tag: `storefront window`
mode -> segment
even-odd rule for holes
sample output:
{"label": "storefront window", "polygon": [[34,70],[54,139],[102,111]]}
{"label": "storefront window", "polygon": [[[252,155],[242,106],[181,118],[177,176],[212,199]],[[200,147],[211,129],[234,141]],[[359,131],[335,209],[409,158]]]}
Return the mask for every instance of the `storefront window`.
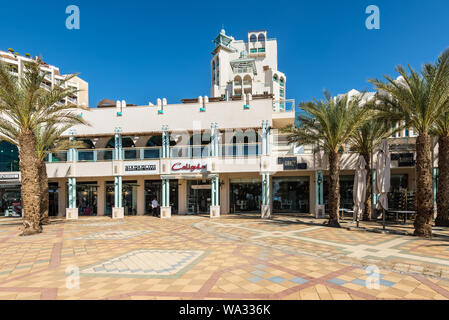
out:
{"label": "storefront window", "polygon": [[22,216],[21,192],[20,185],[0,185],[0,216],[11,217],[18,217]]}
{"label": "storefront window", "polygon": [[79,216],[97,216],[97,188],[98,190],[97,182],[78,182],[76,187],[77,193],[77,198],[76,196],[78,211]]}
{"label": "storefront window", "polygon": [[[160,207],[162,200],[162,185],[161,180],[145,180],[145,214],[152,214],[152,208],[151,203],[153,199],[156,199]],[[172,214],[176,214],[178,211],[178,180],[170,180],[170,205],[172,208]]]}
{"label": "storefront window", "polygon": [[[137,181],[122,181],[122,204],[124,208],[124,215],[137,215],[137,187],[138,189]],[[106,194],[105,199],[106,203],[105,210],[105,215],[112,215],[112,209],[114,205],[114,182],[108,181],[106,184]]]}
{"label": "storefront window", "polygon": [[8,172],[19,171],[19,163],[18,148],[15,146],[5,141],[0,141],[0,172]]}
{"label": "storefront window", "polygon": [[390,182],[391,180],[390,188],[390,192],[399,192],[404,189],[408,189],[408,174],[391,174],[391,177]]}
{"label": "storefront window", "polygon": [[[354,175],[340,175],[340,208],[353,209],[353,193]],[[324,177],[324,188],[323,192],[324,200],[326,206],[326,210],[328,210],[329,192],[329,176]]]}
{"label": "storefront window", "polygon": [[49,183],[49,216],[57,216],[59,211],[58,208],[58,198],[59,200],[58,193],[58,183]]}
{"label": "storefront window", "polygon": [[230,184],[230,209],[231,213],[254,212],[259,212],[261,209],[262,189],[262,185],[260,179],[231,179]]}
{"label": "storefront window", "polygon": [[309,177],[280,177],[278,178],[273,178],[273,211],[278,212],[286,212],[309,213]]}
{"label": "storefront window", "polygon": [[197,214],[206,213],[210,213],[211,197],[211,180],[187,180],[187,212]]}

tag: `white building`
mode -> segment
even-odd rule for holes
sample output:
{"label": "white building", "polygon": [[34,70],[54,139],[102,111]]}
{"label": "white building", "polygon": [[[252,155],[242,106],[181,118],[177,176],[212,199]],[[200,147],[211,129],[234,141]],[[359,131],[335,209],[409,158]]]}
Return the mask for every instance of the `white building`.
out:
{"label": "white building", "polygon": [[[36,61],[37,57],[33,58],[28,54],[25,57],[10,49],[10,51],[0,51],[0,61],[4,62],[9,68],[11,74],[21,77],[25,69],[26,62]],[[70,103],[80,105],[88,106],[88,83],[79,77],[75,76],[64,84],[63,87],[67,87],[79,90],[79,92],[69,97],[64,101],[59,102],[62,103]],[[60,83],[70,75],[68,74],[61,74],[59,68],[53,65],[48,64],[44,62],[41,67],[41,71],[48,72],[42,85],[45,88],[51,88]]]}
{"label": "white building", "polygon": [[[248,32],[248,42],[234,40],[222,31],[215,41],[211,64],[212,76],[211,97],[184,99],[178,104],[167,103],[166,99],[157,99],[155,104],[137,106],[123,101],[112,102],[105,100],[97,107],[80,113],[91,126],[76,126],[65,134],[86,143],[86,149],[73,149],[50,154],[47,160],[50,195],[50,214],[75,218],[82,215],[142,215],[151,213],[151,202],[155,197],[161,206],[161,216],[169,217],[173,214],[209,214],[214,217],[224,214],[252,212],[275,213],[314,213],[316,206],[326,204],[328,165],[325,154],[314,152],[314,146],[305,146],[298,148],[288,145],[284,135],[277,130],[295,122],[294,101],[285,99],[286,76],[277,70],[277,40],[268,39],[265,31]],[[17,170],[17,158],[3,156],[14,154],[14,146],[0,142],[0,215],[20,208],[20,174]],[[414,151],[392,148],[392,153],[398,155],[392,162],[392,188],[414,189]],[[352,185],[357,154],[345,152],[342,156],[341,176],[342,206],[350,208],[352,204]],[[400,138],[397,146],[404,146]],[[59,76],[55,70],[54,79]]]}
{"label": "white building", "polygon": [[277,107],[284,108],[286,96],[286,75],[278,70],[277,43],[276,39],[267,38],[267,31],[264,30],[248,32],[248,37],[247,41],[241,40],[236,40],[232,37],[227,35],[223,28],[220,33],[214,40],[215,47],[212,53],[213,57],[211,61],[211,97],[222,97],[225,101],[241,99],[249,94],[253,96],[260,95],[273,95],[274,100],[281,102]]}

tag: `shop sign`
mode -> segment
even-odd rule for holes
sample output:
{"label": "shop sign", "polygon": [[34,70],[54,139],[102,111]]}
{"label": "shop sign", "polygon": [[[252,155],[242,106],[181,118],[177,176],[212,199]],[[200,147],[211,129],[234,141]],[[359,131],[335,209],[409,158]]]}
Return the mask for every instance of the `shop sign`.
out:
{"label": "shop sign", "polygon": [[0,174],[0,180],[19,180],[20,178],[19,174]]}
{"label": "shop sign", "polygon": [[172,161],[171,164],[171,171],[175,173],[190,172],[190,173],[197,172],[206,172],[208,167],[208,165],[207,161],[201,160],[203,161],[197,161],[191,160],[189,161]]}
{"label": "shop sign", "polygon": [[397,160],[398,162],[398,166],[401,167],[413,167],[415,164],[414,158],[414,154],[412,153],[403,153],[401,154],[392,154],[391,156],[391,160]]}
{"label": "shop sign", "polygon": [[193,185],[192,184],[191,189],[198,190],[208,190],[212,189],[212,187],[209,183],[208,185]]}
{"label": "shop sign", "polygon": [[124,164],[124,174],[127,175],[152,174],[158,173],[157,172],[158,161],[148,161],[146,162],[128,162]]}
{"label": "shop sign", "polygon": [[279,165],[283,165],[283,170],[306,170],[307,168],[307,163],[298,163],[296,157],[280,157],[282,158],[278,158],[278,163]]}

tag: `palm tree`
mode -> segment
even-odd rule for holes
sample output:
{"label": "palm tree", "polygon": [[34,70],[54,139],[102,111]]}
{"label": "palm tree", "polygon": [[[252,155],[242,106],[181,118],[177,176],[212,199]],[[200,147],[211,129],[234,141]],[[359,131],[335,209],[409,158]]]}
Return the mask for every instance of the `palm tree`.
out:
{"label": "palm tree", "polygon": [[60,101],[71,95],[75,94],[78,90],[64,87],[65,83],[77,75],[68,76],[64,81],[49,90],[41,87],[46,74],[41,68],[42,61],[38,59],[25,65],[23,76],[17,77],[10,73],[4,63],[0,61],[0,139],[4,140],[17,145],[19,150],[22,191],[23,210],[24,216],[22,235],[25,235],[42,232],[41,219],[41,202],[40,198],[42,193],[39,181],[39,160],[37,148],[36,128],[50,124],[59,124],[63,125],[75,121],[79,118],[74,110],[77,106],[70,104],[61,104]]}
{"label": "palm tree", "polygon": [[329,158],[329,174],[330,178],[329,191],[329,226],[336,227],[340,227],[339,220],[340,195],[339,190],[340,162],[340,154],[356,130],[370,117],[371,113],[365,108],[361,106],[362,96],[349,99],[348,94],[334,98],[326,91],[324,93],[325,99],[319,101],[315,99],[311,102],[303,102],[298,107],[307,113],[298,117],[299,122],[298,126],[284,129],[285,132],[289,132],[288,142],[298,145],[313,144],[318,146],[318,148],[325,151]]}
{"label": "palm tree", "polygon": [[382,140],[388,138],[400,129],[399,127],[395,128],[389,123],[385,121],[377,119],[375,119],[366,122],[356,130],[350,140],[350,148],[364,157],[366,164],[365,168],[367,172],[366,187],[365,207],[363,219],[366,220],[370,220],[372,216],[372,201],[371,197],[372,179],[371,156],[375,149],[381,144]]}
{"label": "palm tree", "polygon": [[409,74],[401,65],[394,69],[401,75],[397,80],[385,75],[386,82],[376,79],[370,80],[375,86],[378,91],[376,108],[381,119],[388,119],[405,120],[408,126],[412,127],[418,135],[416,139],[416,182],[417,216],[414,224],[415,230],[414,235],[428,237],[432,235],[431,221],[434,210],[433,202],[432,181],[431,143],[430,133],[435,122],[441,115],[445,114],[449,97],[448,83],[447,79],[449,71],[449,50],[446,50],[439,58],[435,66],[428,64],[424,66],[421,75],[409,66]]}
{"label": "palm tree", "polygon": [[[431,132],[433,135],[438,137],[438,168],[439,172],[438,176],[437,195],[437,216],[435,220],[435,226],[449,226],[449,98],[445,108],[446,111],[436,119],[435,126]],[[426,69],[426,73],[429,76],[435,72],[435,67],[429,64]],[[449,91],[449,76],[447,77],[448,85],[447,93]]]}
{"label": "palm tree", "polygon": [[433,135],[438,136],[438,172],[437,199],[436,197],[437,205],[437,216],[435,220],[435,226],[449,226],[449,154],[449,112],[445,112],[442,116],[436,119],[434,131],[432,130]]}

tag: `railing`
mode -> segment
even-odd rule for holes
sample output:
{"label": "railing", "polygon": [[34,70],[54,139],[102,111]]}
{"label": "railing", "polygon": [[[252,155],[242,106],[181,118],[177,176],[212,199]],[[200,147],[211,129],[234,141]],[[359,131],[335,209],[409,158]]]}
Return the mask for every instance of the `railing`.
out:
{"label": "railing", "polygon": [[[219,146],[219,152],[218,156],[223,158],[240,157],[252,157],[257,156],[261,154],[261,145],[257,143],[246,143],[241,144],[228,144]],[[210,145],[205,145],[203,146],[175,146],[170,148],[170,154],[171,158],[206,158],[210,157]]]}
{"label": "railing", "polygon": [[153,159],[159,159],[161,156],[161,148],[159,147],[148,147],[144,148],[123,148],[122,152],[123,152],[122,158],[125,160],[132,160]]}
{"label": "railing", "polygon": [[288,100],[281,100],[273,101],[273,111],[276,112],[290,112],[295,111],[295,101],[294,99],[290,99]]}
{"label": "railing", "polygon": [[[154,159],[159,159],[161,154],[160,147],[148,147],[144,148],[122,148],[122,160],[131,160]],[[78,161],[81,162],[111,161],[114,157],[114,149],[82,149],[78,151]]]}
{"label": "railing", "polygon": [[[258,143],[237,143],[231,144],[219,145],[218,156],[223,158],[238,157],[254,157],[261,154],[261,145]],[[211,145],[188,145],[186,146],[174,146],[170,147],[170,158],[209,158],[211,153]],[[122,159],[126,161],[130,160],[161,159],[161,147],[146,147],[144,148],[122,148]],[[78,162],[90,162],[113,161],[115,149],[78,149],[76,153]],[[67,151],[52,153],[46,157],[45,162],[52,163],[67,162]]]}
{"label": "railing", "polygon": [[68,97],[68,101],[73,104],[76,104],[77,102],[77,98],[74,98]]}
{"label": "railing", "polygon": [[67,162],[67,151],[61,151],[53,153],[46,157],[45,161],[49,162],[50,163],[63,162]]}
{"label": "railing", "polygon": [[18,161],[3,161],[1,162],[0,163],[0,172],[14,172],[19,171],[19,165]]}

